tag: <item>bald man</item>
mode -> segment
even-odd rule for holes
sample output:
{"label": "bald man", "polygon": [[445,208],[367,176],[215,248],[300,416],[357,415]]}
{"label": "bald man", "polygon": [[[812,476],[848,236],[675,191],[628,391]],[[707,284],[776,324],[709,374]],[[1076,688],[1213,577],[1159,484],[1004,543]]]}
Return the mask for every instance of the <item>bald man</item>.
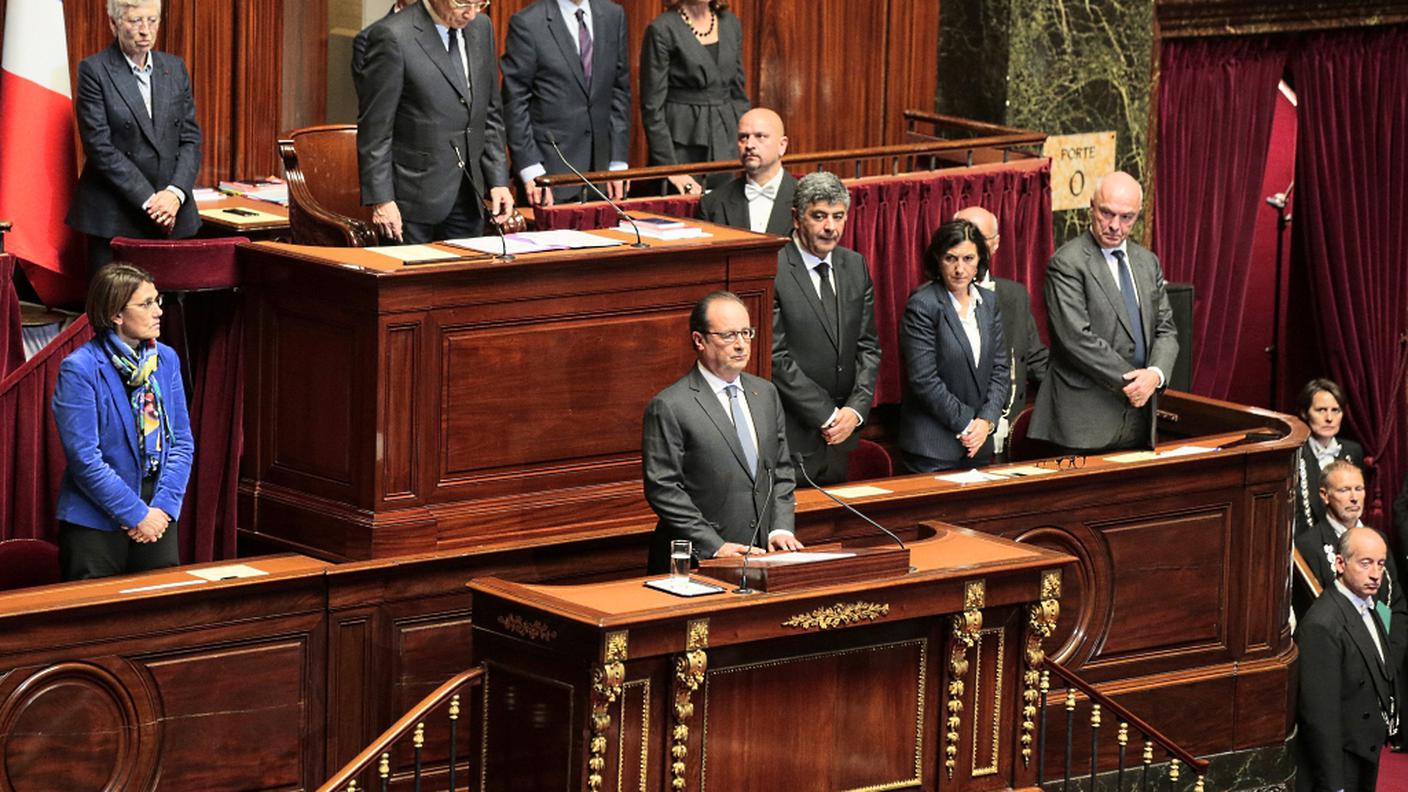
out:
{"label": "bald man", "polygon": [[[993,276],[991,264],[987,276],[979,285],[997,294],[1004,334],[1009,347],[1009,367],[1011,382],[1007,404],[993,434],[996,453],[1003,456],[1012,421],[1026,406],[1028,382],[1039,384],[1044,381],[1048,367],[1049,349],[1042,343],[1030,306],[1030,300],[1026,287],[1018,282]],[[996,215],[979,206],[971,206],[958,211],[953,218],[972,222],[983,236],[992,262],[1000,247],[1000,229]]]}
{"label": "bald man", "polygon": [[700,199],[697,211],[698,218],[714,223],[777,235],[786,235],[792,232],[792,210],[796,181],[782,166],[781,159],[786,152],[788,142],[781,117],[768,108],[756,108],[742,115],[738,123],[737,143],[744,174],[718,189],[711,191]]}
{"label": "bald man", "polygon": [[1058,249],[1049,263],[1044,287],[1051,346],[1050,373],[1037,397],[1028,435],[1080,454],[1132,448],[1152,448],[1155,438],[1154,417],[1157,392],[1164,387],[1178,353],[1176,330],[1159,262],[1153,253],[1127,238],[1142,209],[1142,188],[1131,175],[1116,170],[1097,181],[1090,204],[1090,233],[1078,236]]}

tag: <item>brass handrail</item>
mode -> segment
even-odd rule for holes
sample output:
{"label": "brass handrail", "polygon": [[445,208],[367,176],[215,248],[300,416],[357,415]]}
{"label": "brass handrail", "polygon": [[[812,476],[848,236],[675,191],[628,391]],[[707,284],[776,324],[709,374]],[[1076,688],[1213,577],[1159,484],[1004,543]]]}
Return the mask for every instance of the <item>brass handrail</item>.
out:
{"label": "brass handrail", "polygon": [[[948,124],[990,134],[986,136],[956,140],[932,139],[915,142],[871,147],[788,154],[782,158],[783,164],[795,170],[802,166],[820,166],[825,163],[840,161],[856,161],[895,158],[896,166],[900,158],[941,155],[968,152],[969,165],[973,160],[972,152],[977,149],[994,149],[1024,157],[1036,156],[1015,149],[1020,146],[1039,146],[1046,141],[1046,133],[1009,127],[950,116],[910,110],[903,112],[906,122],[919,121]],[[708,162],[640,167],[617,171],[593,171],[585,173],[585,177],[595,183],[614,180],[653,179],[679,175],[697,175],[741,170],[738,160],[719,160]],[[574,174],[539,175],[534,182],[539,187],[577,186],[581,182]]]}
{"label": "brass handrail", "polygon": [[448,700],[462,688],[480,683],[483,672],[483,668],[474,668],[458,674],[440,686],[414,706],[361,752],[318,788],[317,792],[335,792],[342,789],[357,776],[366,771],[391,747],[419,724],[428,714]]}
{"label": "brass handrail", "polygon": [[1101,693],[1077,675],[1054,660],[1048,658],[1044,661],[1046,667],[1072,687],[1078,690],[1094,703],[1099,704],[1103,710],[1114,713],[1118,718],[1153,740],[1170,756],[1178,759],[1201,775],[1205,775],[1209,762],[1205,759],[1198,758],[1172,741],[1155,728],[1109,697]]}

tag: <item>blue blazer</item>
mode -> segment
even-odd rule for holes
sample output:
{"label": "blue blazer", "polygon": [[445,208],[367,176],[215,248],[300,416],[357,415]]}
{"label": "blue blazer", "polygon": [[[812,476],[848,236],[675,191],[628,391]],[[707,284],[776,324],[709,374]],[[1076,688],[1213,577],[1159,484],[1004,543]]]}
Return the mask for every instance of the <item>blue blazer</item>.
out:
{"label": "blue blazer", "polygon": [[[956,437],[976,417],[985,418],[995,426],[1005,406],[1009,385],[1009,357],[996,294],[984,293],[976,308],[981,345],[978,365],[974,365],[971,348],[949,295],[942,284],[934,280],[912,292],[903,315],[900,337],[906,373],[906,388],[901,407],[900,449],[912,453],[961,465],[967,453]],[[991,436],[978,458],[992,455]]]}
{"label": "blue blazer", "polygon": [[[94,338],[71,354],[62,362],[51,405],[68,464],[60,485],[56,517],[62,521],[98,530],[110,531],[137,525],[146,515],[149,506],[140,499],[140,487],[144,471],[127,387],[102,349],[100,338]],[[160,471],[150,506],[160,508],[178,520],[193,460],[193,443],[179,361],[174,349],[158,342],[159,360],[156,375],[175,440],[163,444]]]}

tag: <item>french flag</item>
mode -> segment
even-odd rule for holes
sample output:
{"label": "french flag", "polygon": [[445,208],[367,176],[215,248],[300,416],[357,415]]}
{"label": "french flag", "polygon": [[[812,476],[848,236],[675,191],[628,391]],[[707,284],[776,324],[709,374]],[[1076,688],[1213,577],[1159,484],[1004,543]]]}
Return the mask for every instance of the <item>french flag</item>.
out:
{"label": "french flag", "polygon": [[32,285],[47,304],[56,305],[80,299],[86,279],[81,240],[64,222],[75,182],[74,122],[63,5],[60,0],[8,0],[4,22],[3,56],[0,60],[0,218],[13,222],[13,230],[5,237],[5,249],[21,261]]}

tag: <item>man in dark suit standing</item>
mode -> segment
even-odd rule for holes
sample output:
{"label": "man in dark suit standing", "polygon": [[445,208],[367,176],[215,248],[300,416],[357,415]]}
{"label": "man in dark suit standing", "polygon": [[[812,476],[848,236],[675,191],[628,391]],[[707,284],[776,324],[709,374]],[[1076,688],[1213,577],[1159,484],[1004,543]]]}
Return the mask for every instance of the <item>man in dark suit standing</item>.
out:
{"label": "man in dark suit standing", "polygon": [[1299,625],[1296,638],[1300,656],[1297,715],[1299,730],[1297,789],[1304,792],[1374,792],[1381,748],[1397,726],[1394,667],[1391,661],[1388,635],[1374,605],[1386,563],[1387,547],[1377,532],[1363,527],[1347,531],[1339,540],[1335,562],[1338,577],[1312,605]]}
{"label": "man in dark suit standing", "polygon": [[757,543],[778,551],[802,548],[794,536],[794,478],[778,395],[770,382],[743,372],[751,357],[751,342],[755,335],[746,306],[731,292],[713,292],[698,301],[690,316],[691,341],[698,361],[695,367],[648,402],[643,423],[642,454],[645,496],[658,518],[650,549],[649,569],[653,573],[667,570],[671,540],[690,539],[695,558],[727,557],[763,551]]}
{"label": "man in dark suit standing", "polygon": [[84,59],[79,66],[74,107],[86,160],[65,222],[87,236],[90,273],[111,260],[110,239],[116,236],[143,238],[190,237],[201,225],[191,193],[200,166],[202,138],[196,117],[188,72],[181,58],[153,50],[161,19],[161,4],[155,0],[107,0],[107,11],[115,42],[108,49]]}
{"label": "man in dark suit standing", "polygon": [[788,141],[782,120],[776,112],[766,108],[754,108],[739,119],[737,143],[744,174],[723,186],[702,196],[697,207],[697,218],[718,224],[776,235],[789,234],[793,227],[793,199],[797,180],[782,167],[781,160],[786,152]]}
{"label": "man in dark suit standing", "polygon": [[828,172],[812,172],[798,182],[793,203],[794,230],[792,240],[779,251],[773,317],[772,378],[784,405],[789,449],[802,457],[806,472],[820,484],[846,482],[848,455],[858,442],[858,428],[868,416],[873,398],[881,355],[875,323],[873,288],[866,261],[860,254],[839,246],[850,202],[849,192],[839,178]]}
{"label": "man in dark suit standing", "polygon": [[[583,199],[583,187],[537,188],[532,181],[540,175],[571,172],[552,148],[554,138],[568,161],[580,171],[625,170],[629,153],[631,92],[625,12],[613,0],[538,0],[511,17],[505,53],[502,59],[504,110],[510,156],[533,206],[550,206],[556,201]],[[625,197],[625,180],[608,180],[606,193],[613,201]]]}
{"label": "man in dark suit standing", "polygon": [[1078,453],[1153,446],[1155,395],[1164,385],[1178,353],[1176,330],[1159,263],[1153,253],[1127,238],[1142,208],[1142,189],[1130,175],[1117,171],[1097,181],[1090,205],[1091,233],[1081,235],[1062,246],[1051,259],[1046,275],[1045,294],[1052,354],[1049,374],[1036,399],[1029,435]]}
{"label": "man in dark suit standing", "polygon": [[[995,453],[1003,455],[1012,422],[1026,406],[1028,382],[1038,385],[1045,380],[1049,359],[1049,350],[1041,340],[1030,306],[1030,300],[1026,287],[1015,281],[994,276],[989,266],[988,277],[978,284],[997,294],[1005,339],[1010,349],[1009,364],[1011,387],[1008,400],[994,433]],[[971,206],[958,211],[953,218],[972,222],[984,237],[991,263],[1000,247],[1000,230],[997,218],[988,210],[978,206]]]}
{"label": "man in dark suit standing", "polygon": [[486,195],[495,223],[508,219],[513,209],[504,145],[492,24],[478,13],[489,4],[486,0],[424,0],[368,28],[366,58],[359,83],[358,153],[362,203],[372,207],[372,223],[383,239],[413,243],[479,235],[483,229]]}

